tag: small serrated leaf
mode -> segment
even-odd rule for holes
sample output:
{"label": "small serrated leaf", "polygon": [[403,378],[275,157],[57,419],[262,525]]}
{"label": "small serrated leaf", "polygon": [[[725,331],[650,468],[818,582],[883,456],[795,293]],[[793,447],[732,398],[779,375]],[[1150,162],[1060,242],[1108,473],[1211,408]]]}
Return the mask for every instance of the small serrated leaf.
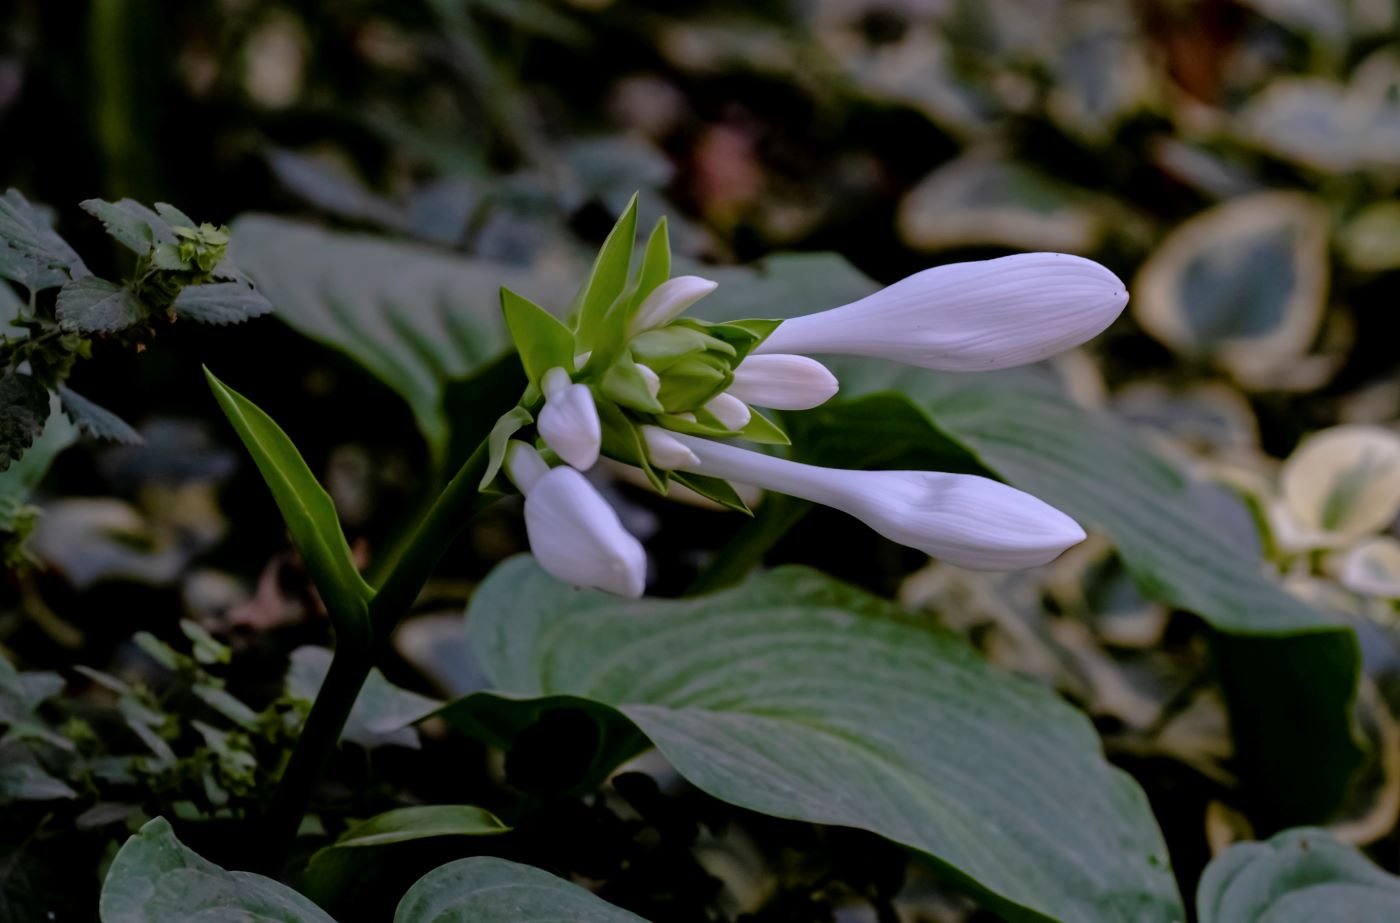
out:
{"label": "small serrated leaf", "polygon": [[143,442],[141,435],[128,423],[115,414],[63,385],[59,385],[58,392],[64,412],[83,434],[92,437],[129,445]]}
{"label": "small serrated leaf", "polygon": [[177,208],[167,203],[157,202],[154,206],[156,212],[167,222],[172,226],[180,226],[194,228],[198,227],[194,220]]}
{"label": "small serrated leaf", "polygon": [[38,291],[58,286],[89,273],[81,258],[53,229],[46,210],[32,206],[18,190],[10,189],[0,199],[0,276],[19,283],[31,291]]}
{"label": "small serrated leaf", "polygon": [[173,240],[172,230],[163,218],[145,206],[130,199],[123,199],[116,202],[110,202],[99,199],[89,199],[80,203],[81,208],[101,221],[107,234],[131,251],[144,256],[158,243]]}
{"label": "small serrated leaf", "polygon": [[87,276],[67,283],[60,289],[57,302],[57,316],[63,329],[84,333],[108,333],[118,331],[142,322],[148,317],[149,310],[128,288],[94,276]]}
{"label": "small serrated leaf", "polygon": [[43,431],[49,414],[50,399],[47,389],[30,375],[10,371],[0,378],[0,472],[7,471],[12,461],[18,460]]}
{"label": "small serrated leaf", "polygon": [[179,293],[172,305],[179,316],[199,323],[222,325],[238,323],[270,313],[273,309],[269,301],[257,290],[241,283],[230,281],[187,286]]}

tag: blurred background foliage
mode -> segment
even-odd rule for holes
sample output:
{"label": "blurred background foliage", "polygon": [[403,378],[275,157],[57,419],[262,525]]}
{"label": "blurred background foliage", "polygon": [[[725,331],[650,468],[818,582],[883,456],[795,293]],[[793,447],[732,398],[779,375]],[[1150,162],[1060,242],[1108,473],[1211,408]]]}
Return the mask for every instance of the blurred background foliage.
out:
{"label": "blurred background foliage", "polygon": [[[68,685],[0,676],[7,748],[58,747],[68,758],[23,756],[0,777],[8,887],[44,873],[42,842],[109,861],[113,833],[155,813],[239,817],[267,768],[245,758],[284,746],[315,658],[299,657],[284,690],[286,652],[328,638],[321,611],[262,486],[215,415],[199,369],[205,362],[278,417],[331,491],[356,549],[369,562],[498,410],[488,399],[504,339],[495,304],[498,285],[558,304],[630,194],[640,188],[643,224],[668,213],[675,250],[692,265],[745,263],[782,250],[833,251],[881,283],[933,264],[1045,248],[1095,257],[1130,282],[1130,312],[1104,338],[1052,367],[1077,403],[1119,415],[1209,486],[1213,528],[1279,573],[1289,590],[1359,630],[1365,667],[1357,719],[1369,747],[1361,782],[1332,829],[1394,871],[1400,810],[1400,535],[1400,375],[1395,334],[1400,271],[1400,5],[1393,0],[777,0],[679,3],[637,0],[281,0],[0,0],[0,183],[54,208],[58,229],[98,274],[119,265],[117,250],[76,204],[90,197],[172,202],[197,219],[231,224],[233,255],[275,307],[276,317],[221,330],[174,323],[141,353],[98,342],[71,382],[140,429],[141,445],[78,444],[61,416],[0,484],[0,528],[34,527],[0,604],[0,643],[29,668],[62,669]],[[850,542],[846,521],[822,513],[769,557],[805,561],[890,595],[968,634],[996,663],[1049,681],[1094,718],[1109,754],[1149,791],[1187,893],[1209,855],[1252,830],[1199,623],[1144,598],[1107,542],[1092,541],[1046,570],[1011,577],[968,574],[875,541]],[[944,920],[977,913],[917,877],[904,887],[901,857],[844,834],[747,816],[677,787],[662,766],[618,781],[605,804],[569,801],[539,743],[492,770],[558,809],[518,849],[609,884],[611,899],[646,914],[663,893],[689,895],[698,918],[814,919],[860,897],[876,917]],[[460,605],[490,565],[524,546],[509,510],[485,515],[401,635],[385,681],[441,697],[478,688],[460,649]],[[703,508],[665,507],[619,483],[627,525],[650,543],[660,593],[681,591],[734,526]],[[390,800],[460,798],[461,773],[422,772],[401,739],[365,732],[366,757],[335,769],[344,817]],[[420,745],[445,758],[470,745],[429,731]],[[819,276],[794,280],[786,292],[826,298]],[[91,906],[97,874],[71,889],[75,908]],[[380,704],[396,715],[419,707],[386,691]],[[21,294],[0,282],[0,318]],[[648,874],[615,874],[623,857]]]}

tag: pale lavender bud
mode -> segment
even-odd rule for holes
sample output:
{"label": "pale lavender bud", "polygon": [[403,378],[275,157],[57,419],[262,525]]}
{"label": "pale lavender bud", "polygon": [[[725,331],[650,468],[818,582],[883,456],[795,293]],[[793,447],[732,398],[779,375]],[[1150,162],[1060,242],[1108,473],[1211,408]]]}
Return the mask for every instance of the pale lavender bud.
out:
{"label": "pale lavender bud", "polygon": [[735,398],[746,403],[778,410],[804,410],[818,406],[836,394],[840,383],[827,368],[815,360],[799,355],[773,354],[747,356],[735,370],[733,382],[727,392]]}
{"label": "pale lavender bud", "polygon": [[1033,496],[996,481],[976,476],[924,471],[851,471],[810,466],[690,435],[673,434],[699,458],[699,464],[685,470],[745,483],[826,505],[850,514],[883,536],[953,564],[979,570],[1012,570],[1043,565],[1085,538],[1085,532],[1070,517]]}
{"label": "pale lavender bud", "polygon": [[718,420],[720,424],[730,431],[736,432],[746,427],[752,418],[751,409],[741,400],[728,393],[721,393],[709,401],[704,408]]}
{"label": "pale lavender bud", "polygon": [[546,373],[540,385],[546,397],[546,402],[538,417],[537,428],[545,443],[567,463],[580,470],[587,470],[597,461],[601,447],[601,426],[595,402],[588,386],[571,382],[567,373],[560,367]]}
{"label": "pale lavender bud", "polygon": [[1119,316],[1129,300],[1125,285],[1111,272],[1094,261],[1066,254],[1028,253],[981,261],[956,263],[921,271],[852,304],[784,321],[756,350],[760,353],[842,354],[888,359],[919,367],[955,371],[991,370],[1035,362],[1080,345],[1102,332]]}
{"label": "pale lavender bud", "polygon": [[628,332],[630,336],[663,326],[678,317],[702,298],[717,288],[718,283],[695,276],[678,276],[662,283],[645,298],[630,322]]}
{"label": "pale lavender bud", "polygon": [[699,460],[692,451],[679,441],[668,431],[659,427],[647,425],[640,428],[649,460],[655,467],[667,470],[675,470],[694,466]]}

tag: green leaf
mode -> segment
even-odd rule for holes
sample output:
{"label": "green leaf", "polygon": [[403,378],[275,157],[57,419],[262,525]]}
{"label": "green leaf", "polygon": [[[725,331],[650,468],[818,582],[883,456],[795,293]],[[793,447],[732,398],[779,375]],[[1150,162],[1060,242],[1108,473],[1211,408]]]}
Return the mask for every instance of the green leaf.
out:
{"label": "green leaf", "polygon": [[500,307],[499,290],[503,284],[543,305],[560,301],[569,294],[551,274],[539,270],[454,257],[428,247],[390,241],[369,235],[337,233],[264,215],[244,215],[233,223],[231,253],[274,307],[276,316],[303,334],[350,357],[406,401],[439,469],[446,465],[452,424],[444,409],[444,394],[453,381],[467,378],[507,351],[509,339]]}
{"label": "green leaf", "polygon": [[625,355],[608,368],[599,387],[605,396],[623,406],[642,413],[660,413],[663,409],[661,404],[651,392],[637,364]]}
{"label": "green leaf", "polygon": [[633,419],[628,416],[613,402],[606,400],[596,400],[600,420],[603,452],[609,457],[641,468],[654,488],[664,493],[665,482],[650,463],[644,442]]}
{"label": "green leaf", "polygon": [[396,809],[383,813],[350,827],[331,845],[318,851],[312,856],[301,883],[302,891],[326,907],[334,901],[354,900],[357,888],[375,887],[374,873],[385,861],[390,847],[409,842],[443,837],[500,835],[511,829],[484,809],[467,805],[422,805]]}
{"label": "green leaf", "polygon": [[759,444],[790,445],[791,440],[781,427],[754,409],[750,407],[751,417],[749,423],[740,431],[743,438]]}
{"label": "green leaf", "polygon": [[669,477],[677,483],[729,509],[752,516],[752,511],[727,480],[684,472],[671,472]]}
{"label": "green leaf", "polygon": [[147,823],[118,850],[103,885],[99,907],[101,923],[186,923],[194,919],[208,923],[336,923],[318,907],[292,889],[269,878],[246,872],[229,872],[205,860],[179,842],[165,818],[157,818]]}
{"label": "green leaf", "polygon": [[89,199],[80,203],[81,208],[101,221],[108,235],[136,254],[143,256],[149,253],[157,244],[175,242],[173,230],[165,219],[144,205],[131,199],[122,199],[116,202],[109,202],[98,199]]}
{"label": "green leaf", "polygon": [[[372,669],[357,697],[340,738],[367,748],[389,745],[418,749],[420,745],[417,734],[412,725],[440,707],[442,703],[391,684],[378,669]],[[287,695],[309,703],[314,700],[330,667],[332,653],[329,649],[313,646],[304,646],[292,651],[286,682]]]}
{"label": "green leaf", "polygon": [[50,215],[43,209],[32,206],[18,190],[10,189],[0,199],[0,277],[20,283],[32,292],[62,285],[70,280],[89,275],[89,271],[74,250],[54,232]]}
{"label": "green leaf", "polygon": [[356,568],[339,523],[333,501],[318,482],[287,435],[263,411],[224,384],[206,369],[206,376],[215,397],[251,455],[268,486],[315,583],[343,640],[367,636],[368,626],[367,602],[373,592]]}
{"label": "green leaf", "polygon": [[[1274,828],[1323,821],[1340,803],[1362,755],[1353,735],[1351,712],[1360,670],[1355,632],[1289,594],[1266,575],[1256,555],[1228,540],[1200,510],[1191,479],[1151,451],[1144,441],[1113,417],[1081,409],[1029,369],[966,375],[933,372],[868,360],[835,358],[828,364],[842,385],[840,396],[820,408],[784,418],[803,430],[794,442],[803,459],[821,464],[920,467],[990,473],[1049,502],[1113,541],[1140,591],[1149,599],[1197,614],[1218,632],[1219,668],[1232,718],[1232,731],[1256,816]],[[700,304],[712,317],[750,316],[759,304],[794,315],[821,310],[867,295],[876,286],[838,256],[805,255],[772,258],[755,270],[717,270],[720,288]]]}
{"label": "green leaf", "polygon": [[127,287],[93,276],[86,276],[67,283],[59,291],[56,315],[64,329],[86,334],[115,332],[145,321],[151,310]]}
{"label": "green leaf", "polygon": [[83,434],[91,437],[129,445],[143,442],[141,435],[129,424],[116,415],[63,385],[59,385],[58,392],[64,412]]}
{"label": "green leaf", "polygon": [[488,447],[488,465],[479,484],[479,490],[486,490],[496,478],[504,461],[505,454],[510,438],[521,429],[534,421],[533,415],[524,407],[517,406],[498,419],[487,437]]}
{"label": "green leaf", "polygon": [[[569,588],[547,576],[527,557],[499,566],[474,595],[467,619],[473,651],[509,709],[522,697],[569,695],[612,706],[647,735],[685,778],[714,797],[769,815],[868,830],[928,855],[990,908],[1018,920],[1168,921],[1184,919],[1164,846],[1142,793],[1128,776],[1106,764],[1090,722],[1050,691],[991,668],[955,633],[918,624],[892,604],[803,568],[780,568],[721,594],[679,601],[631,600]],[[478,693],[443,710],[449,723],[458,709],[474,710],[477,724],[492,693]]]}
{"label": "green leaf", "polygon": [[16,801],[42,801],[76,799],[79,795],[69,785],[51,775],[35,763],[11,761],[7,760],[4,765],[0,765],[0,804]]}
{"label": "green leaf", "polygon": [[[27,502],[59,454],[77,439],[77,431],[61,410],[57,396],[48,396],[48,416],[42,432],[18,461],[10,463],[10,456],[0,450],[0,532],[23,537],[27,523],[32,522],[33,510]],[[5,423],[4,380],[0,378],[0,432],[4,432]]]}
{"label": "green leaf", "polygon": [[427,874],[405,894],[394,915],[394,923],[517,923],[527,920],[543,923],[647,923],[644,919],[610,904],[583,888],[536,868],[493,857],[472,857],[449,863]]}
{"label": "green leaf", "polygon": [[605,317],[614,303],[623,293],[628,282],[632,255],[635,244],[637,216],[637,196],[634,194],[600,249],[590,272],[582,284],[574,302],[578,317],[576,327],[580,351],[596,351],[600,344],[599,337]]}
{"label": "green leaf", "polygon": [[658,221],[648,239],[641,264],[627,306],[628,319],[652,291],[670,278],[671,258],[667,220],[664,215]]}
{"label": "green leaf", "polygon": [[1400,919],[1400,879],[1382,871],[1355,849],[1339,842],[1322,829],[1288,829],[1263,843],[1238,843],[1228,848],[1207,866],[1197,890],[1197,912],[1200,923],[1314,923],[1321,920],[1386,921]]}
{"label": "green leaf", "polygon": [[253,287],[234,281],[226,281],[187,286],[180,291],[172,305],[178,316],[203,324],[225,325],[243,322],[272,312],[273,308],[266,298]]}
{"label": "green leaf", "polygon": [[18,460],[33,445],[35,440],[44,431],[50,408],[50,395],[46,388],[30,375],[16,371],[7,371],[0,378],[0,473],[7,472],[12,461]]}
{"label": "green leaf", "polygon": [[561,367],[571,374],[574,370],[575,343],[573,333],[558,319],[541,307],[503,287],[500,292],[501,303],[506,322],[530,383],[538,387],[543,376],[552,368]]}

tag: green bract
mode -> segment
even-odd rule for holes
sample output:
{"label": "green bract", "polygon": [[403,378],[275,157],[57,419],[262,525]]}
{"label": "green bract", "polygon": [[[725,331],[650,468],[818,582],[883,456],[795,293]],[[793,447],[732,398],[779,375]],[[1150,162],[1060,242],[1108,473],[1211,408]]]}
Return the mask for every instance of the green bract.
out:
{"label": "green bract", "polygon": [[530,384],[517,407],[499,419],[493,432],[490,463],[483,488],[498,476],[506,439],[533,421],[543,403],[542,380],[549,369],[564,368],[573,383],[589,387],[601,425],[603,454],[641,469],[656,488],[664,493],[671,481],[678,482],[727,507],[748,513],[747,507],[726,482],[660,469],[649,457],[639,428],[647,424],[698,436],[746,438],[759,443],[788,444],[787,436],[777,424],[754,411],[745,426],[731,430],[705,407],[733,383],[735,368],[776,329],[780,320],[754,319],[714,323],[688,317],[665,318],[659,325],[638,329],[639,311],[670,277],[671,257],[665,217],[656,222],[639,259],[635,259],[637,199],[635,195],[604,242],[591,269],[575,296],[568,322],[507,288],[501,290],[502,311]]}

